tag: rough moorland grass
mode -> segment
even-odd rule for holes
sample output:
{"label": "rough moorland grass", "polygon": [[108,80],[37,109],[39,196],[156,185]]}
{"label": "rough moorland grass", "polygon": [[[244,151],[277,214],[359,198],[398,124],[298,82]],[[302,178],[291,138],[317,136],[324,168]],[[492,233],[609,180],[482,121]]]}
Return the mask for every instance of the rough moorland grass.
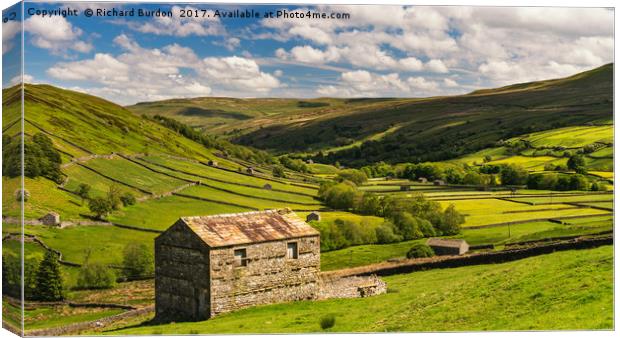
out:
{"label": "rough moorland grass", "polygon": [[322,301],[306,301],[253,308],[219,316],[207,321],[133,327],[107,333],[116,335],[166,333],[182,334],[191,332],[206,333],[262,333],[317,332],[321,330],[318,319],[326,313],[333,313],[337,321],[331,331],[340,332],[519,330],[554,330],[613,329],[613,246],[606,246],[590,250],[568,251],[539,256],[508,263],[432,270],[392,276],[384,278],[388,285],[388,293],[380,296],[357,299],[338,299]]}
{"label": "rough moorland grass", "polygon": [[154,193],[161,193],[170,191],[187,183],[181,180],[169,177],[149,170],[125,159],[118,157],[113,159],[95,159],[88,161],[87,166],[105,174],[124,183],[130,184]]}
{"label": "rough moorland grass", "polygon": [[186,216],[196,216],[251,211],[248,209],[215,203],[197,200],[176,196],[170,196],[159,199],[150,200],[130,206],[116,212],[107,218],[111,221],[117,223],[145,228],[160,230],[165,230],[181,217]]}

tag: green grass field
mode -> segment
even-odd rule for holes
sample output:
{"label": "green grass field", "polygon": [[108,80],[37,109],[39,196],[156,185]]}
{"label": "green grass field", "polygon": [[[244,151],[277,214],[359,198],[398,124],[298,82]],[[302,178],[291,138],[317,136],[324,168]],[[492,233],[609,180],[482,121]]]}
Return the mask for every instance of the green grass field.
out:
{"label": "green grass field", "polygon": [[606,125],[604,126],[584,126],[561,128],[548,131],[539,132],[530,134],[525,137],[519,137],[518,139],[529,141],[534,147],[550,147],[561,146],[570,148],[573,147],[582,147],[596,142],[605,143],[613,143],[613,125]]}
{"label": "green grass field", "polygon": [[322,301],[306,301],[257,307],[219,316],[203,322],[194,322],[135,327],[107,332],[116,335],[152,334],[225,333],[281,333],[322,332],[318,319],[327,314],[332,314],[336,317],[335,325],[329,332],[462,331],[519,330],[564,330],[613,329],[613,246],[607,246],[589,250],[567,251],[534,257],[508,263],[433,270],[385,277],[389,292],[380,296],[357,299],[338,299]]}
{"label": "green grass field", "polygon": [[168,167],[220,180],[233,184],[235,183],[252,185],[261,188],[266,184],[270,184],[273,188],[288,191],[314,195],[318,194],[316,189],[306,188],[278,182],[271,181],[256,177],[249,176],[233,172],[226,171],[216,168],[209,167],[202,164],[186,161],[169,159],[162,157],[147,156],[145,159],[151,162],[167,166]]}
{"label": "green grass field", "polygon": [[311,205],[305,205],[288,202],[282,202],[266,200],[255,198],[238,195],[203,186],[193,186],[183,190],[182,194],[205,198],[218,201],[223,201],[240,205],[241,206],[260,209],[275,209],[288,207],[294,210],[312,210],[320,208],[320,204],[316,203],[316,202]]}
{"label": "green grass field", "polygon": [[170,191],[187,183],[184,181],[153,172],[139,165],[122,158],[117,157],[113,159],[95,159],[88,161],[87,166],[105,174],[124,183],[126,183],[154,193],[161,193]]}
{"label": "green grass field", "polygon": [[590,202],[597,201],[595,202],[606,201],[613,201],[613,194],[591,194],[593,195],[569,196],[557,196],[535,197],[525,197],[513,198],[518,201],[522,201],[532,203],[553,203],[576,202]]}
{"label": "green grass field", "polygon": [[169,196],[158,199],[146,201],[123,209],[112,214],[107,218],[112,222],[139,227],[160,230],[165,230],[181,217],[186,216],[191,216],[210,215],[224,213],[232,213],[250,211],[249,209],[196,200],[177,196]]}
{"label": "green grass field", "polygon": [[[30,193],[30,197],[26,203],[24,213],[26,218],[31,219],[37,219],[51,211],[58,212],[61,216],[61,220],[82,219],[81,214],[90,214],[86,204],[82,205],[80,198],[67,192],[57,189],[57,185],[53,182],[41,177],[35,179],[25,178],[25,189]],[[18,217],[20,212],[19,202],[15,198],[15,194],[20,188],[20,178],[8,178],[3,175],[3,216]]]}
{"label": "green grass field", "polygon": [[64,187],[71,191],[77,191],[80,184],[87,184],[91,186],[89,197],[102,197],[106,195],[109,190],[110,186],[114,185],[123,193],[128,192],[137,197],[145,194],[137,190],[114,182],[90,170],[78,165],[72,165],[61,170],[69,177]]}
{"label": "green grass field", "polygon": [[[444,208],[453,203],[459,212],[467,215],[463,227],[478,226],[513,221],[520,221],[533,219],[583,215],[595,215],[608,213],[607,211],[585,208],[572,208],[569,206],[561,203],[561,198],[554,198],[555,204],[540,206],[532,206],[503,200],[491,199],[440,201],[440,203]],[[519,198],[518,200],[528,201],[535,198]],[[558,209],[556,210],[543,210],[545,209]],[[549,201],[545,197],[544,201]],[[564,197],[566,200],[570,197]],[[515,213],[514,211],[520,211]]]}

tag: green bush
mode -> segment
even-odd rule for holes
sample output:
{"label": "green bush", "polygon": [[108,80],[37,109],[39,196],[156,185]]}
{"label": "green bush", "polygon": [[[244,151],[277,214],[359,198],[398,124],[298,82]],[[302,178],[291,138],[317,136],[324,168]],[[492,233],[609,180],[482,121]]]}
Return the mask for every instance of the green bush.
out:
{"label": "green bush", "polygon": [[128,206],[133,205],[136,203],[136,199],[134,195],[128,192],[125,192],[120,198],[121,201],[124,207]]}
{"label": "green bush", "polygon": [[411,259],[415,258],[419,258],[430,257],[434,256],[435,254],[431,247],[427,245],[422,243],[419,243],[415,245],[408,251],[406,256]]}
{"label": "green bush", "polygon": [[336,319],[334,315],[333,314],[329,314],[320,318],[320,325],[323,330],[325,330],[333,327],[335,324]]}
{"label": "green bush", "polygon": [[123,264],[125,271],[127,277],[138,277],[149,276],[154,273],[154,259],[152,250],[145,244],[129,243],[124,249],[123,254]]}
{"label": "green bush", "polygon": [[46,251],[43,259],[39,264],[36,276],[34,298],[41,301],[56,301],[64,299],[64,292],[63,281],[58,260],[57,254],[51,251]]}
{"label": "green bush", "polygon": [[80,269],[77,282],[77,287],[80,289],[102,289],[113,288],[116,284],[116,275],[112,269],[103,264],[95,263],[90,263],[88,264],[84,264]]}

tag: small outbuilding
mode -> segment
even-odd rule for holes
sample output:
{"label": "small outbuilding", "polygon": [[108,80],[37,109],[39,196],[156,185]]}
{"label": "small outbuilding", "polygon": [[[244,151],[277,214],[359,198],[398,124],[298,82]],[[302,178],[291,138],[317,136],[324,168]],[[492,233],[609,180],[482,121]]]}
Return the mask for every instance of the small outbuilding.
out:
{"label": "small outbuilding", "polygon": [[316,211],[314,211],[312,212],[306,216],[306,222],[315,221],[320,221],[321,219],[320,213]]}
{"label": "small outbuilding", "polygon": [[314,161],[311,159],[309,159],[305,162],[308,164],[314,164]]}
{"label": "small outbuilding", "polygon": [[209,160],[208,163],[208,165],[214,167],[218,167],[218,163],[217,161]]}
{"label": "small outbuilding", "polygon": [[157,319],[161,321],[180,320],[203,320],[219,314],[250,306],[304,300],[317,299],[319,294],[320,252],[320,233],[288,209],[193,217],[183,217],[155,239],[155,310]]}
{"label": "small outbuilding", "polygon": [[420,177],[419,179],[418,177],[418,182],[420,183],[424,183],[424,184],[428,182],[428,180],[424,177]]}
{"label": "small outbuilding", "polygon": [[45,215],[39,219],[43,225],[54,226],[60,225],[60,216],[58,213],[54,212],[50,212]]}
{"label": "small outbuilding", "polygon": [[430,238],[426,244],[432,248],[435,254],[440,256],[447,255],[461,255],[467,253],[469,250],[469,244],[465,240],[459,239],[448,239],[434,238]]}
{"label": "small outbuilding", "polygon": [[266,183],[263,187],[264,190],[272,190],[272,185],[268,183]]}
{"label": "small outbuilding", "polygon": [[436,186],[440,186],[445,185],[445,182],[442,180],[436,179],[438,180],[434,180],[433,183]]}
{"label": "small outbuilding", "polygon": [[246,173],[250,175],[254,175],[255,171],[253,167],[247,167],[245,171],[246,171]]}

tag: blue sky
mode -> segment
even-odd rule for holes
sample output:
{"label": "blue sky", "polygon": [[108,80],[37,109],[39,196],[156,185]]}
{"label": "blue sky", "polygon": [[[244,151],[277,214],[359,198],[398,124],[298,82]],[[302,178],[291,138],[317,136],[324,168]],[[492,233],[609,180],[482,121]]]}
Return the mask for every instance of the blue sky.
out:
{"label": "blue sky", "polygon": [[[78,17],[45,17],[24,15],[25,82],[47,83],[104,97],[120,104],[159,100],[176,97],[217,96],[248,97],[376,97],[381,96],[418,97],[464,93],[481,88],[566,76],[613,61],[613,10],[596,8],[439,7],[371,6],[317,6],[303,7],[292,5],[263,6],[259,5],[238,6],[182,4],[163,5],[135,4],[131,5],[74,3],[54,4],[26,3],[25,8],[52,9],[69,6],[81,12]],[[214,10],[253,9],[261,13],[283,9],[294,12],[348,13],[351,19],[216,19],[212,15]],[[172,10],[172,18],[84,17],[84,9],[113,8],[121,10],[134,8]],[[3,61],[6,66],[19,55],[19,25],[3,24]],[[180,18],[180,11],[207,8],[210,18]],[[3,87],[16,83],[16,72],[5,67]]]}

